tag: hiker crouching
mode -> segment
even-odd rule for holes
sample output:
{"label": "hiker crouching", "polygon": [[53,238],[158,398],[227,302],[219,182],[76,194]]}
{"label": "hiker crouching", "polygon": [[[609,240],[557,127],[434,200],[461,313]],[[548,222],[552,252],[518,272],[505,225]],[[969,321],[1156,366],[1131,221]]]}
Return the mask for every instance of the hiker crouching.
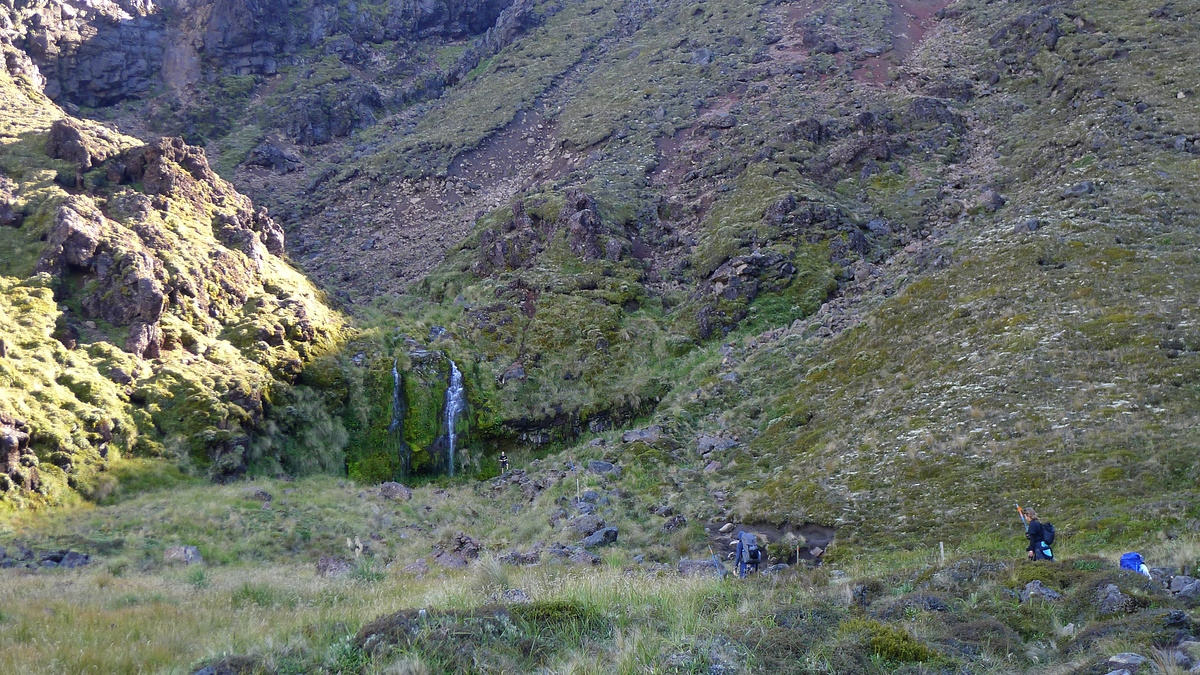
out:
{"label": "hiker crouching", "polygon": [[1026,533],[1029,543],[1027,550],[1027,555],[1030,560],[1053,560],[1053,554],[1050,544],[1053,535],[1049,535],[1047,530],[1033,509],[1025,509],[1024,514],[1028,521]]}

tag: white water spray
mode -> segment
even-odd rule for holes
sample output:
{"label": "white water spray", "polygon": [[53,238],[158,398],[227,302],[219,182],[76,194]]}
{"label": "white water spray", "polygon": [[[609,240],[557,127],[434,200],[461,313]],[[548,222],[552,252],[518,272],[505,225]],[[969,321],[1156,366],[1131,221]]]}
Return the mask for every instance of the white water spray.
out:
{"label": "white water spray", "polygon": [[462,375],[454,362],[450,359],[451,371],[451,379],[445,395],[446,421],[446,428],[448,443],[449,475],[453,477],[455,464],[454,457],[456,438],[456,425],[457,419],[465,409],[465,398]]}
{"label": "white water spray", "polygon": [[392,372],[394,381],[393,398],[393,407],[392,418],[388,428],[389,433],[399,431],[402,423],[401,416],[401,403],[400,399],[401,387],[401,377],[398,368],[397,359],[394,359]]}

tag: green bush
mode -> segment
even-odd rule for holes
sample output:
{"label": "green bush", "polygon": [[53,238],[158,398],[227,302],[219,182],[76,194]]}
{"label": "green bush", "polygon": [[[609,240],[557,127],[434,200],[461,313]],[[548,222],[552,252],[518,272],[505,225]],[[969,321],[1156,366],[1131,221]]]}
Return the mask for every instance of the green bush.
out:
{"label": "green bush", "polygon": [[602,614],[575,601],[567,600],[553,600],[513,606],[510,610],[512,617],[527,624],[532,628],[555,631],[576,630],[583,632],[599,631],[606,624]]}
{"label": "green bush", "polygon": [[915,638],[904,629],[886,625],[876,621],[857,618],[842,622],[838,629],[845,634],[865,633],[867,647],[872,653],[889,660],[904,662],[925,662],[937,658],[937,652]]}

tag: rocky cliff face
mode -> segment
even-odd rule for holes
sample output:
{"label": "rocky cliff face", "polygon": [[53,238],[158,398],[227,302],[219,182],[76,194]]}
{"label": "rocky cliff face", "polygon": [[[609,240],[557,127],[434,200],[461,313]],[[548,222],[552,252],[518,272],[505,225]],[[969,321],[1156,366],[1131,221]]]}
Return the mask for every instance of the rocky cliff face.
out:
{"label": "rocky cliff face", "polygon": [[58,501],[68,488],[101,497],[114,486],[104,472],[122,455],[170,456],[222,479],[246,471],[254,436],[265,434],[273,399],[283,403],[304,367],[339,335],[340,318],[322,304],[319,294],[283,260],[284,234],[268,214],[212,172],[202,151],[170,137],[144,143],[89,122],[68,117],[40,92],[36,66],[20,51],[1,43],[8,64],[0,74],[0,164],[3,168],[4,254],[0,269],[0,417],[6,487],[18,502]]}
{"label": "rocky cliff face", "polygon": [[356,54],[381,42],[435,37],[453,39],[484,33],[512,0],[458,0],[435,2],[402,1],[346,7],[324,2],[217,0],[210,2],[171,1],[160,5],[139,0],[73,3],[50,0],[22,4],[7,0],[1,5],[0,34],[31,57],[46,79],[45,94],[57,102],[91,107],[104,106],[150,93],[154,88],[167,87],[183,92],[200,81],[213,81],[223,75],[275,75],[284,64],[293,64],[300,51],[319,48],[331,38],[330,49]]}

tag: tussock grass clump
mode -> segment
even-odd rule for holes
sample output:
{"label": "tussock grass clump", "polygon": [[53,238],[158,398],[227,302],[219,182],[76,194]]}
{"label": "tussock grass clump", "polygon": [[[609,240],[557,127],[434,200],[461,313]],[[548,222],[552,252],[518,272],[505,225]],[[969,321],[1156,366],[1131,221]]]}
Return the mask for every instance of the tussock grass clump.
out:
{"label": "tussock grass clump", "polygon": [[551,601],[541,601],[523,605],[515,605],[509,609],[513,617],[537,629],[546,629],[557,632],[572,631],[578,633],[587,633],[598,632],[606,625],[603,614],[578,602],[567,600],[555,600]]}
{"label": "tussock grass clump", "polygon": [[937,657],[937,652],[911,635],[908,631],[876,621],[859,618],[843,621],[838,628],[839,633],[846,636],[861,636],[871,653],[886,659],[903,662],[921,662],[933,660]]}

